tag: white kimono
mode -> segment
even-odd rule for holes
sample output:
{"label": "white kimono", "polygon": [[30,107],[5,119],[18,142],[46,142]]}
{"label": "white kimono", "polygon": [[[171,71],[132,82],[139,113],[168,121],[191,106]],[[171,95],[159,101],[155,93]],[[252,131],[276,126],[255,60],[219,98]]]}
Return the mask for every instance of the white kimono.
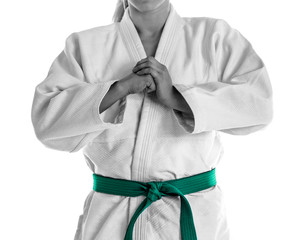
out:
{"label": "white kimono", "polygon": [[[180,17],[172,6],[161,36],[155,58],[167,67],[173,82],[173,86],[180,92],[191,108],[193,114],[185,114],[177,110],[166,107],[158,101],[155,94],[145,93],[131,94],[119,100],[99,115],[99,105],[112,84],[130,73],[137,62],[146,57],[144,48],[134,25],[129,15],[129,7],[125,11],[122,21],[77,32],[73,32],[67,37],[64,50],[54,60],[47,76],[36,88],[32,108],[32,121],[37,138],[48,148],[72,153],[82,149],[87,164],[94,173],[110,177],[141,181],[162,181],[185,177],[211,170],[216,167],[222,156],[223,150],[220,139],[220,132],[232,134],[248,134],[263,128],[272,121],[272,87],[264,64],[250,44],[239,31],[233,28],[224,20],[206,17]],[[146,196],[130,197],[101,193],[91,190],[85,201],[83,212],[80,216],[74,240],[123,240],[129,222],[135,211]],[[208,189],[185,195],[191,206],[198,240],[229,240],[229,232],[221,188],[217,185]],[[180,240],[180,197],[164,196],[149,207],[140,215],[135,224],[133,234],[133,240]]]}

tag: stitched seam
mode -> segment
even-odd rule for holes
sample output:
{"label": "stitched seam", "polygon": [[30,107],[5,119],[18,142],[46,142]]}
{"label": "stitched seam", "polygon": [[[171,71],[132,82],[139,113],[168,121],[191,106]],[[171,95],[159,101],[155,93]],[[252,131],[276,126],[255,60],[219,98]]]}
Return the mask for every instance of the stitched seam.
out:
{"label": "stitched seam", "polygon": [[[207,34],[208,36],[209,41],[208,42],[208,48],[206,49],[211,49],[211,44],[212,40],[211,38],[211,34],[215,28],[215,23],[216,25],[217,20],[214,20],[212,27],[210,29]],[[206,50],[208,52],[208,56],[210,53],[210,57],[211,63],[210,62],[211,66],[213,62],[214,64],[215,60],[216,59],[213,59],[211,52]],[[217,67],[215,67],[216,78],[218,82],[218,74]]]}
{"label": "stitched seam", "polygon": [[70,153],[74,151],[83,141],[88,134],[87,132],[83,137],[78,143],[79,144],[75,144],[77,145],[70,151]]}

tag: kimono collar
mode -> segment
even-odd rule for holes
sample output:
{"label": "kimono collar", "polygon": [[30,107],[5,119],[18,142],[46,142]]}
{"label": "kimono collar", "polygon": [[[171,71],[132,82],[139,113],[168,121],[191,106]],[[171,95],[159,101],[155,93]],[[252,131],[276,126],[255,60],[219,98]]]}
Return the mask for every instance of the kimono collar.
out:
{"label": "kimono collar", "polygon": [[[170,2],[170,7],[169,14],[166,21],[156,50],[155,57],[158,61],[164,64],[167,58],[170,53],[170,49],[172,49],[175,43],[178,38],[178,35],[184,23],[183,19],[181,18],[175,10],[172,4]],[[138,33],[132,20],[130,17],[129,6],[125,10],[122,18],[119,23],[120,29],[125,41],[128,48],[135,61],[138,61],[142,59],[147,57],[142,43]]]}

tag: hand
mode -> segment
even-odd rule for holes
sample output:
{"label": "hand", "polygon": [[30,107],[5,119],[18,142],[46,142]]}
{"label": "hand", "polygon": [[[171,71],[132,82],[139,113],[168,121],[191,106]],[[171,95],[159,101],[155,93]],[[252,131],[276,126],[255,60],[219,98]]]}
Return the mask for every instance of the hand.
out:
{"label": "hand", "polygon": [[168,101],[172,98],[173,92],[172,81],[166,66],[158,62],[154,57],[150,56],[148,57],[143,59],[138,62],[133,69],[133,72],[140,76],[150,75],[152,76],[156,86],[156,95],[159,100],[164,104],[166,105]]}
{"label": "hand", "polygon": [[155,91],[156,88],[152,77],[151,75],[138,75],[132,72],[119,81],[120,88],[122,89],[122,90],[126,95],[131,94],[142,92],[144,90],[148,92],[148,93],[154,91]]}

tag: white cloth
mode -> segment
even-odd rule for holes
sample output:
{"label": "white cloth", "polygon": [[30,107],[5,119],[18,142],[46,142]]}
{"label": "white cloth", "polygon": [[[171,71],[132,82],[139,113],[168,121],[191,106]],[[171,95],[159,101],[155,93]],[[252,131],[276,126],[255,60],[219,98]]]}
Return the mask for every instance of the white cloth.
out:
{"label": "white cloth", "polygon": [[[171,4],[171,9],[160,39],[155,58],[167,67],[174,85],[191,107],[193,114],[183,114],[179,111],[165,106],[158,102],[154,94],[146,93],[131,94],[118,101],[99,115],[99,105],[112,84],[131,72],[137,62],[146,57],[145,50],[129,15],[129,8],[125,11],[122,21],[77,32],[73,32],[67,37],[64,50],[58,55],[52,64],[46,79],[36,86],[32,109],[32,120],[37,138],[48,148],[70,152],[76,152],[82,149],[86,161],[92,172],[106,176],[141,181],[162,181],[189,176],[210,170],[218,165],[223,153],[223,149],[220,139],[220,132],[232,134],[249,134],[267,126],[272,121],[272,87],[264,64],[251,45],[240,32],[230,26],[225,20],[206,17],[191,18],[180,17]],[[83,211],[79,218],[75,240],[122,240],[133,213],[145,197],[128,197],[98,193],[91,190],[86,199]],[[217,185],[209,189],[186,195],[192,209],[198,240],[229,240],[229,232],[221,188]],[[133,235],[135,240],[174,240],[181,239],[179,222],[180,210],[180,200],[176,197],[162,197],[143,212],[135,224]]]}

